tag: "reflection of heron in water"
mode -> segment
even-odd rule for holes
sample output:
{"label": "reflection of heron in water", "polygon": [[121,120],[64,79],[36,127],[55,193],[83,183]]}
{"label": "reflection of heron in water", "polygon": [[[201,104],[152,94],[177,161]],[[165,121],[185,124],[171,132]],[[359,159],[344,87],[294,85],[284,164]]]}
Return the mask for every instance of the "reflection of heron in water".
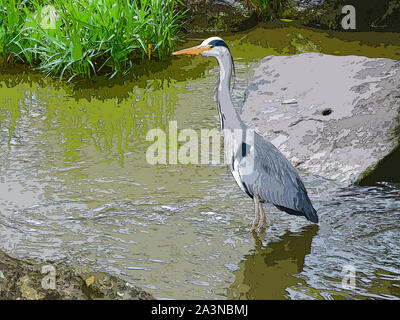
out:
{"label": "reflection of heron in water", "polygon": [[[247,128],[239,116],[232,103],[230,89],[230,80],[233,68],[233,60],[227,45],[221,38],[213,37],[205,40],[198,46],[174,52],[173,55],[199,55],[215,57],[219,64],[220,69],[218,89],[218,107],[221,129],[223,128],[225,157],[228,161],[230,170],[240,188],[250,197],[254,200],[255,215],[252,227],[253,232],[258,227],[262,230],[265,226],[265,215],[263,210],[262,203],[267,202],[281,210],[293,215],[301,215],[313,222],[318,223],[318,216],[310,201],[303,183],[295,169],[279,151],[271,143],[266,141],[260,136]],[[251,143],[247,139],[249,131],[253,133]],[[240,135],[230,133],[235,131],[241,131]]]}
{"label": "reflection of heron in water", "polygon": [[303,281],[299,278],[293,276],[303,271],[305,256],[310,253],[311,243],[318,230],[318,225],[308,225],[299,232],[293,233],[288,231],[282,236],[278,242],[272,242],[263,248],[261,241],[256,238],[256,248],[249,254],[244,256],[244,260],[238,264],[239,269],[234,272],[235,276],[235,280],[228,290],[227,295],[227,299],[281,299],[289,294],[286,289]]}

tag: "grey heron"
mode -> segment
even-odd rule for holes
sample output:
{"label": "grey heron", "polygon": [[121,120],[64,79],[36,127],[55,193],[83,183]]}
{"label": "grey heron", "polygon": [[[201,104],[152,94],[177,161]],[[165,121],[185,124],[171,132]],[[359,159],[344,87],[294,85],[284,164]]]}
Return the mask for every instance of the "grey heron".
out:
{"label": "grey heron", "polygon": [[220,37],[212,37],[205,40],[198,46],[174,52],[173,55],[199,55],[216,58],[219,65],[219,81],[217,89],[219,118],[224,140],[224,151],[228,166],[237,184],[254,202],[254,218],[252,226],[252,231],[265,228],[266,222],[265,215],[262,204],[265,202],[273,205],[280,210],[292,215],[304,216],[314,223],[318,223],[318,216],[309,198],[305,187],[296,170],[275,146],[246,126],[235,109],[231,97],[230,84],[233,68],[233,60],[228,46]]}

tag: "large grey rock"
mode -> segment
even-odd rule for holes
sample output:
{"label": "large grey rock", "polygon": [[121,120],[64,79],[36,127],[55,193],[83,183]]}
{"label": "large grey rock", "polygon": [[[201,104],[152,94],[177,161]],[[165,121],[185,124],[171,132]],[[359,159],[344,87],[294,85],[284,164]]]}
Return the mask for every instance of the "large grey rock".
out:
{"label": "large grey rock", "polygon": [[270,56],[262,59],[255,71],[247,92],[242,111],[242,118],[246,124],[252,127],[279,148],[282,153],[298,168],[320,176],[349,184],[358,181],[397,146],[398,140],[394,135],[400,103],[400,61],[380,58],[374,59],[358,56],[333,56],[316,53],[305,53],[292,56]]}

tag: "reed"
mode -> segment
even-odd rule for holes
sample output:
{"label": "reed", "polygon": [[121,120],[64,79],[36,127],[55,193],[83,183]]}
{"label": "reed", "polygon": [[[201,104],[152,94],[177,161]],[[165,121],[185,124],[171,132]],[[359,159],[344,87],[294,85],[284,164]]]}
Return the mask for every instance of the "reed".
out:
{"label": "reed", "polygon": [[85,77],[91,77],[101,72],[113,77],[118,73],[125,74],[133,69],[135,63],[139,63],[145,59],[164,59],[173,51],[174,43],[179,36],[180,26],[179,22],[184,16],[186,12],[182,10],[183,3],[179,0],[32,0],[28,1],[20,0],[0,0],[0,54],[6,63],[12,55],[44,72],[48,75],[56,75],[61,78],[68,74],[69,80],[76,76]]}

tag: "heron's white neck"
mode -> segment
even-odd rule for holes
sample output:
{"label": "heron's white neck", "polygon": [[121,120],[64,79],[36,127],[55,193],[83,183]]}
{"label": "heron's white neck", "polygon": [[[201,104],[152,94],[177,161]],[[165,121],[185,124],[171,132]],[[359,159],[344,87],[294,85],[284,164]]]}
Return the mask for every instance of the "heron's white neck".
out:
{"label": "heron's white neck", "polygon": [[219,81],[218,88],[218,108],[220,119],[221,125],[221,129],[245,129],[245,125],[240,118],[232,102],[230,90],[230,81],[232,73],[232,62],[230,53],[228,51],[223,55],[217,57],[220,69]]}

